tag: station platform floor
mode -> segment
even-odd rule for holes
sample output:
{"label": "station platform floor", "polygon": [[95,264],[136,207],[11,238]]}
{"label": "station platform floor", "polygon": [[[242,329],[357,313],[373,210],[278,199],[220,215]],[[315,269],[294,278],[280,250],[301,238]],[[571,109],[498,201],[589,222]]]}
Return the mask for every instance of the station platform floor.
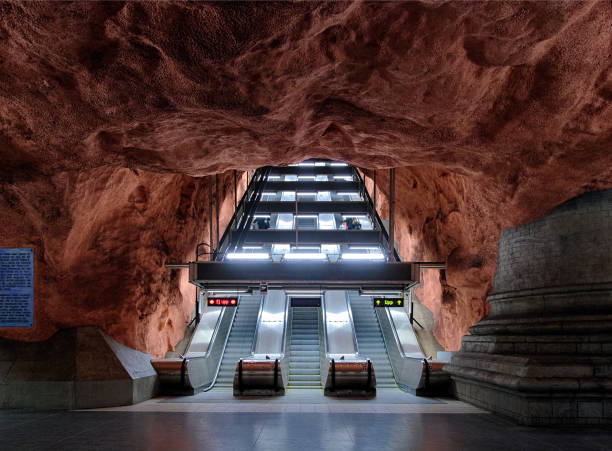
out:
{"label": "station platform floor", "polygon": [[188,397],[160,397],[132,406],[75,411],[30,412],[15,410],[0,410],[0,450],[7,450],[223,450],[281,450],[285,451],[348,450],[539,450],[612,450],[612,430],[601,428],[537,428],[523,427],[458,400],[422,398],[391,389],[379,390],[376,398],[367,400],[324,397],[319,390],[291,390],[285,397],[239,399],[233,398],[231,390],[220,389]]}

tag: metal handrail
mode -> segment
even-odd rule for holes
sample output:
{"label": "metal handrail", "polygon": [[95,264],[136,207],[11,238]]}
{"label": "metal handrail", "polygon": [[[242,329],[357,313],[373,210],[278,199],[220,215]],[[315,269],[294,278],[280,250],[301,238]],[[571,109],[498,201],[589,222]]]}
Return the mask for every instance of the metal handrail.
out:
{"label": "metal handrail", "polygon": [[[229,333],[226,339],[223,344],[223,347],[221,351],[219,360],[216,367],[214,376],[210,384],[204,387],[198,389],[204,392],[208,391],[213,388],[216,382],[223,358],[227,345],[229,338]],[[236,309],[232,307],[233,316],[228,328],[229,331],[233,327],[233,323],[235,320],[236,314]],[[218,328],[215,328],[215,333],[214,331],[213,335],[215,339],[218,332]],[[207,349],[207,358],[209,353],[213,349],[210,346],[208,351]],[[213,339],[211,337],[211,343],[214,343]],[[225,307],[224,315],[227,310]]]}
{"label": "metal handrail", "polygon": [[354,343],[355,353],[357,355],[359,355],[359,351],[358,344],[356,337],[356,333],[352,312],[352,308],[350,304],[349,295],[347,290],[344,291],[347,308],[347,309],[351,326],[353,343]]}
{"label": "metal handrail", "polygon": [[[387,245],[389,242],[389,236],[380,217],[374,207],[373,202],[365,186],[365,181],[354,167],[353,170],[360,183],[363,187],[363,192],[367,200],[368,205],[372,213],[371,216],[375,217],[380,228],[381,233],[383,236]],[[393,253],[396,262],[401,260],[394,246]]]}
{"label": "metal handrail", "polygon": [[255,354],[255,350],[257,342],[257,338],[259,327],[261,322],[261,318],[263,313],[265,301],[266,299],[266,295],[264,295],[260,294],[260,307],[258,313],[255,330],[254,332],[252,344],[251,349],[251,355]]}
{"label": "metal handrail", "polygon": [[214,254],[215,259],[216,258],[225,254],[225,252],[220,252],[222,248],[226,245],[226,240],[233,230],[237,230],[237,224],[238,216],[242,216],[244,209],[244,207],[247,203],[259,200],[260,199],[249,200],[249,196],[253,193],[256,185],[261,182],[261,174],[265,168],[269,171],[269,166],[264,168],[260,168],[256,170],[254,175],[242,196],[240,202],[236,208],[219,242],[217,250]]}
{"label": "metal handrail", "polygon": [[253,219],[254,210],[261,199],[262,193],[270,171],[270,167],[266,165],[266,167],[258,169],[249,186],[247,192],[252,189],[253,191],[251,197],[252,199],[247,202],[250,208],[244,212],[243,217],[246,217],[246,222],[243,223],[242,226],[237,228],[238,232],[238,239],[236,240],[235,249],[241,246],[244,240],[244,232],[249,229]]}
{"label": "metal handrail", "polygon": [[223,310],[221,312],[219,316],[215,325],[215,328],[209,342],[209,345],[205,354],[205,357],[209,357],[212,350],[212,345],[215,341],[224,315],[227,308],[228,307],[222,307]]}
{"label": "metal handrail", "polygon": [[285,309],[285,325],[283,329],[283,332],[281,348],[281,359],[285,357],[286,345],[287,337],[287,333],[289,317],[290,302],[290,298],[285,293],[285,304],[286,302]]}
{"label": "metal handrail", "polygon": [[329,346],[327,338],[327,319],[325,302],[324,291],[321,296],[321,307],[322,323],[323,321],[322,328],[322,334],[324,338],[325,346],[325,352],[326,358],[329,354]]}

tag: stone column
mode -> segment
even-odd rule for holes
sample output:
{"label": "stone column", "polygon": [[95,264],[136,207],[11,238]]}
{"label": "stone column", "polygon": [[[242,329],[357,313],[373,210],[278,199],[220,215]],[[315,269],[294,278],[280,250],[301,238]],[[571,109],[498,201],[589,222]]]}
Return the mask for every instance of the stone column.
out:
{"label": "stone column", "polygon": [[582,195],[558,207],[545,217],[504,231],[499,241],[499,258],[495,277],[494,294],[489,297],[491,314],[469,329],[470,335],[464,336],[461,349],[445,368],[452,376],[454,392],[458,398],[530,425],[612,423],[612,189]]}

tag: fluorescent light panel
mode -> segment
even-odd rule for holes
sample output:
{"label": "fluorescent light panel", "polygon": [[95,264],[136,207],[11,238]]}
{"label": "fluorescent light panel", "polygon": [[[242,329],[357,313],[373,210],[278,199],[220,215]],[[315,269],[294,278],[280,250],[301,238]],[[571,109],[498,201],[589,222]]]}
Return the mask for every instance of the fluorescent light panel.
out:
{"label": "fluorescent light panel", "polygon": [[344,260],[384,260],[385,258],[384,254],[380,253],[343,253],[341,258]]}
{"label": "fluorescent light panel", "polygon": [[284,258],[287,260],[327,260],[327,255],[320,253],[307,253],[291,252],[285,254]]}
{"label": "fluorescent light panel", "polygon": [[270,255],[267,253],[228,253],[225,258],[232,260],[266,260],[270,258]]}

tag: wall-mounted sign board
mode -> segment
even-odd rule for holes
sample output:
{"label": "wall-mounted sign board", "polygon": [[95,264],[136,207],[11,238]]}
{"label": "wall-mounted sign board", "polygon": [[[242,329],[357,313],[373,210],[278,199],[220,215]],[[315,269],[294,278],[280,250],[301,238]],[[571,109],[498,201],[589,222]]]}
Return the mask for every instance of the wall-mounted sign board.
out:
{"label": "wall-mounted sign board", "polygon": [[208,306],[212,306],[236,307],[238,304],[238,297],[209,297],[208,300]]}
{"label": "wall-mounted sign board", "polygon": [[0,248],[0,327],[33,327],[34,309],[34,254],[32,248]]}
{"label": "wall-mounted sign board", "polygon": [[404,302],[403,298],[399,297],[374,297],[373,302],[375,307],[404,307]]}

